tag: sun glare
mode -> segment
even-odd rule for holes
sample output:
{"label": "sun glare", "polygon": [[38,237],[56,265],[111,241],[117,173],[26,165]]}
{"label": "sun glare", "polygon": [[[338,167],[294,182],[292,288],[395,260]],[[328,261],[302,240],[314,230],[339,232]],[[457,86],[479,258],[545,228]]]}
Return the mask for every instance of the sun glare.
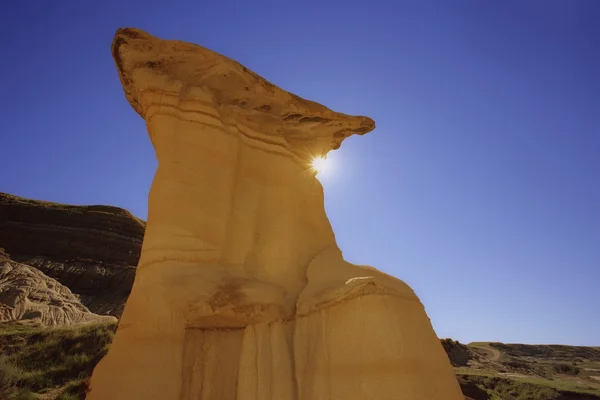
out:
{"label": "sun glare", "polygon": [[327,159],[323,157],[315,157],[312,161],[311,166],[312,164],[312,169],[317,173],[321,173],[325,171],[327,168]]}

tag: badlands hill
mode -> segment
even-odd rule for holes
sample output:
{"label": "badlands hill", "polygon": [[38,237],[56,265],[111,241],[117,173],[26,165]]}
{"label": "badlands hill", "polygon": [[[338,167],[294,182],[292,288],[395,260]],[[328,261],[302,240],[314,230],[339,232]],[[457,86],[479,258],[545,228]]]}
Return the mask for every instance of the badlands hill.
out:
{"label": "badlands hill", "polygon": [[116,207],[104,206],[74,206],[26,199],[8,194],[0,193],[0,246],[12,261],[33,267],[71,290],[92,313],[119,317],[132,286],[145,228],[145,222],[137,218],[127,211]]}

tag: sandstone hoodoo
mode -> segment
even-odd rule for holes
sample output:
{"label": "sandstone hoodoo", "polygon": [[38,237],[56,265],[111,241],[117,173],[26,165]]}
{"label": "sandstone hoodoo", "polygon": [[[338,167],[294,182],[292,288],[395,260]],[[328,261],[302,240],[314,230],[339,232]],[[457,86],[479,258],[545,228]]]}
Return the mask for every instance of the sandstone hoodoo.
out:
{"label": "sandstone hoodoo", "polygon": [[242,400],[274,399],[428,399],[457,400],[463,398],[450,364],[419,299],[406,283],[370,267],[353,265],[343,259],[324,209],[323,191],[310,162],[339,147],[347,136],[370,132],[376,125],[367,117],[345,115],[282,90],[235,61],[204,48],[179,41],[162,40],[137,29],[119,29],[113,41],[112,52],[127,100],[144,120],[159,163],[150,193],[148,222],[134,284],[111,349],[94,371],[88,399],[238,399]]}

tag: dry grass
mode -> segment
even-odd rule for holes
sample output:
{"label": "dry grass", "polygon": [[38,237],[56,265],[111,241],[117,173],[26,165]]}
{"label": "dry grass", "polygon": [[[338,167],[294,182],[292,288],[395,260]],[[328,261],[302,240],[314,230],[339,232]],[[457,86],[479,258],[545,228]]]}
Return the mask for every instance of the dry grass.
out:
{"label": "dry grass", "polygon": [[49,391],[58,391],[58,397],[53,397],[60,400],[70,400],[84,398],[87,380],[96,364],[108,351],[116,325],[112,324],[98,324],[54,329],[13,324],[0,324],[0,347],[3,359],[0,363],[0,398],[5,399],[13,398],[22,400],[35,399]]}

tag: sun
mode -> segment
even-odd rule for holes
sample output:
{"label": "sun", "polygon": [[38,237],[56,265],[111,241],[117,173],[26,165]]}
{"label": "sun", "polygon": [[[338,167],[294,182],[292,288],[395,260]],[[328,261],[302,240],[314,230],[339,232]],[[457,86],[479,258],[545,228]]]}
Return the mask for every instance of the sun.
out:
{"label": "sun", "polygon": [[311,163],[311,169],[317,173],[321,173],[327,170],[327,159],[324,157],[315,157]]}

